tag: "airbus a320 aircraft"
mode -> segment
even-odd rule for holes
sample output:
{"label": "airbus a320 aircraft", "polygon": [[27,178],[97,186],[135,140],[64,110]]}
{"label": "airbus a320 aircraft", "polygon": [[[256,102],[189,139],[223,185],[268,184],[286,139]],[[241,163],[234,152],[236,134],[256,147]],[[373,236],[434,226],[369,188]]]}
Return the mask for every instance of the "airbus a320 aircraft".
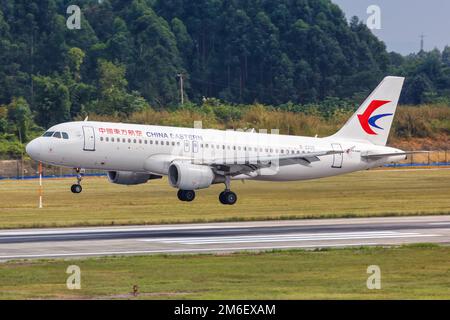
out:
{"label": "airbus a320 aircraft", "polygon": [[123,185],[134,185],[146,183],[150,180],[167,176],[171,186],[178,189],[178,199],[189,202],[195,199],[195,190],[207,188],[213,184],[225,183],[225,190],[220,193],[219,199],[222,204],[232,205],[236,203],[238,197],[230,189],[230,180],[247,179],[273,181],[287,181],[313,179],[338,175],[371,168],[406,159],[408,152],[385,146],[394,116],[404,79],[400,77],[386,77],[340,130],[334,135],[323,138],[300,137],[274,134],[202,129],[84,121],[59,124],[52,127],[40,137],[31,141],[25,148],[32,159],[51,165],[74,168],[78,173],[78,182],[71,187],[73,194],[82,192],[80,172],[84,169],[100,169],[106,171],[110,182]]}

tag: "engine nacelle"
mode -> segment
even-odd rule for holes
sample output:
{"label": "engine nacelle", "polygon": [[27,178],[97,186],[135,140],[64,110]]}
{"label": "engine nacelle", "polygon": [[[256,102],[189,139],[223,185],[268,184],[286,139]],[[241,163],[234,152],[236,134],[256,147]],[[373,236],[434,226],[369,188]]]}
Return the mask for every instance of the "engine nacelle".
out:
{"label": "engine nacelle", "polygon": [[135,185],[147,183],[149,180],[156,179],[160,179],[163,177],[155,175],[144,173],[131,172],[125,171],[109,171],[107,175],[108,176],[108,180],[112,183],[123,185]]}
{"label": "engine nacelle", "polygon": [[214,173],[210,167],[202,165],[197,165],[189,163],[183,162],[174,162],[169,166],[168,173],[169,182],[171,186],[179,189],[186,190],[194,190],[208,188],[211,184],[216,183],[216,177]]}

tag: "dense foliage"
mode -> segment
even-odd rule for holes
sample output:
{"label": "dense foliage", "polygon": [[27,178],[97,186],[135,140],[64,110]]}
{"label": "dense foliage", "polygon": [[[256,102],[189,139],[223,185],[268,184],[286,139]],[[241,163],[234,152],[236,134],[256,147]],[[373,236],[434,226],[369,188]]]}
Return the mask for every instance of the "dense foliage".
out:
{"label": "dense foliage", "polygon": [[[133,114],[152,109],[160,112],[179,110],[179,73],[184,79],[186,108],[201,109],[212,97],[236,106],[258,103],[276,106],[280,111],[297,112],[314,109],[327,119],[336,113],[336,105],[349,111],[388,73],[407,76],[402,102],[413,104],[437,102],[447,103],[450,96],[450,47],[442,51],[423,52],[405,57],[386,51],[385,45],[374,36],[366,26],[355,17],[348,23],[339,7],[328,0],[82,0],[75,1],[57,0],[0,0],[0,134],[14,154],[20,144],[50,125],[92,114],[128,118]],[[67,28],[67,6],[76,3],[81,9],[81,30]],[[241,107],[226,107],[221,103],[217,110],[229,122],[238,117]]]}

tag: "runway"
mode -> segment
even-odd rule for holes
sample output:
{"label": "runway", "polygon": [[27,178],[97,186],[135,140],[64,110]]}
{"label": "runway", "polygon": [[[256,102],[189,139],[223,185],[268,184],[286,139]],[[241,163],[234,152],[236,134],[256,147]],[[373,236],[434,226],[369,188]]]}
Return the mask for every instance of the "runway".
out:
{"label": "runway", "polygon": [[141,226],[40,229],[0,230],[0,261],[16,259],[61,258],[90,257],[95,256],[185,253],[209,253],[232,252],[247,250],[260,250],[300,248],[307,249],[333,247],[345,247],[406,244],[413,243],[435,243],[450,244],[450,216],[428,216],[424,217],[407,217],[307,220],[194,224]]}

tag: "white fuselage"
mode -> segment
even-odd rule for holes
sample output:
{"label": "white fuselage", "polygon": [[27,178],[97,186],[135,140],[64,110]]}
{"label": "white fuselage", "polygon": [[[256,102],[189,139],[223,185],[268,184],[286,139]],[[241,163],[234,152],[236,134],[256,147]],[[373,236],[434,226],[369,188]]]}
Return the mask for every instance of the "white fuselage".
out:
{"label": "white fuselage", "polygon": [[402,150],[366,143],[362,141],[327,138],[316,138],[245,132],[143,125],[88,121],[90,122],[73,122],[56,125],[47,131],[67,133],[66,138],[40,137],[32,141],[27,147],[28,154],[34,159],[48,164],[73,168],[96,169],[112,171],[144,172],[167,176],[170,163],[177,159],[190,160],[201,164],[204,159],[219,159],[223,158],[246,159],[256,156],[298,154],[328,150],[344,151],[343,153],[324,156],[311,164],[295,163],[274,168],[263,168],[249,174],[233,176],[233,179],[250,179],[272,181],[287,181],[313,179],[337,175],[377,167],[387,163],[405,159],[404,155],[383,157],[375,160],[368,160],[360,155],[369,152],[396,154]]}

